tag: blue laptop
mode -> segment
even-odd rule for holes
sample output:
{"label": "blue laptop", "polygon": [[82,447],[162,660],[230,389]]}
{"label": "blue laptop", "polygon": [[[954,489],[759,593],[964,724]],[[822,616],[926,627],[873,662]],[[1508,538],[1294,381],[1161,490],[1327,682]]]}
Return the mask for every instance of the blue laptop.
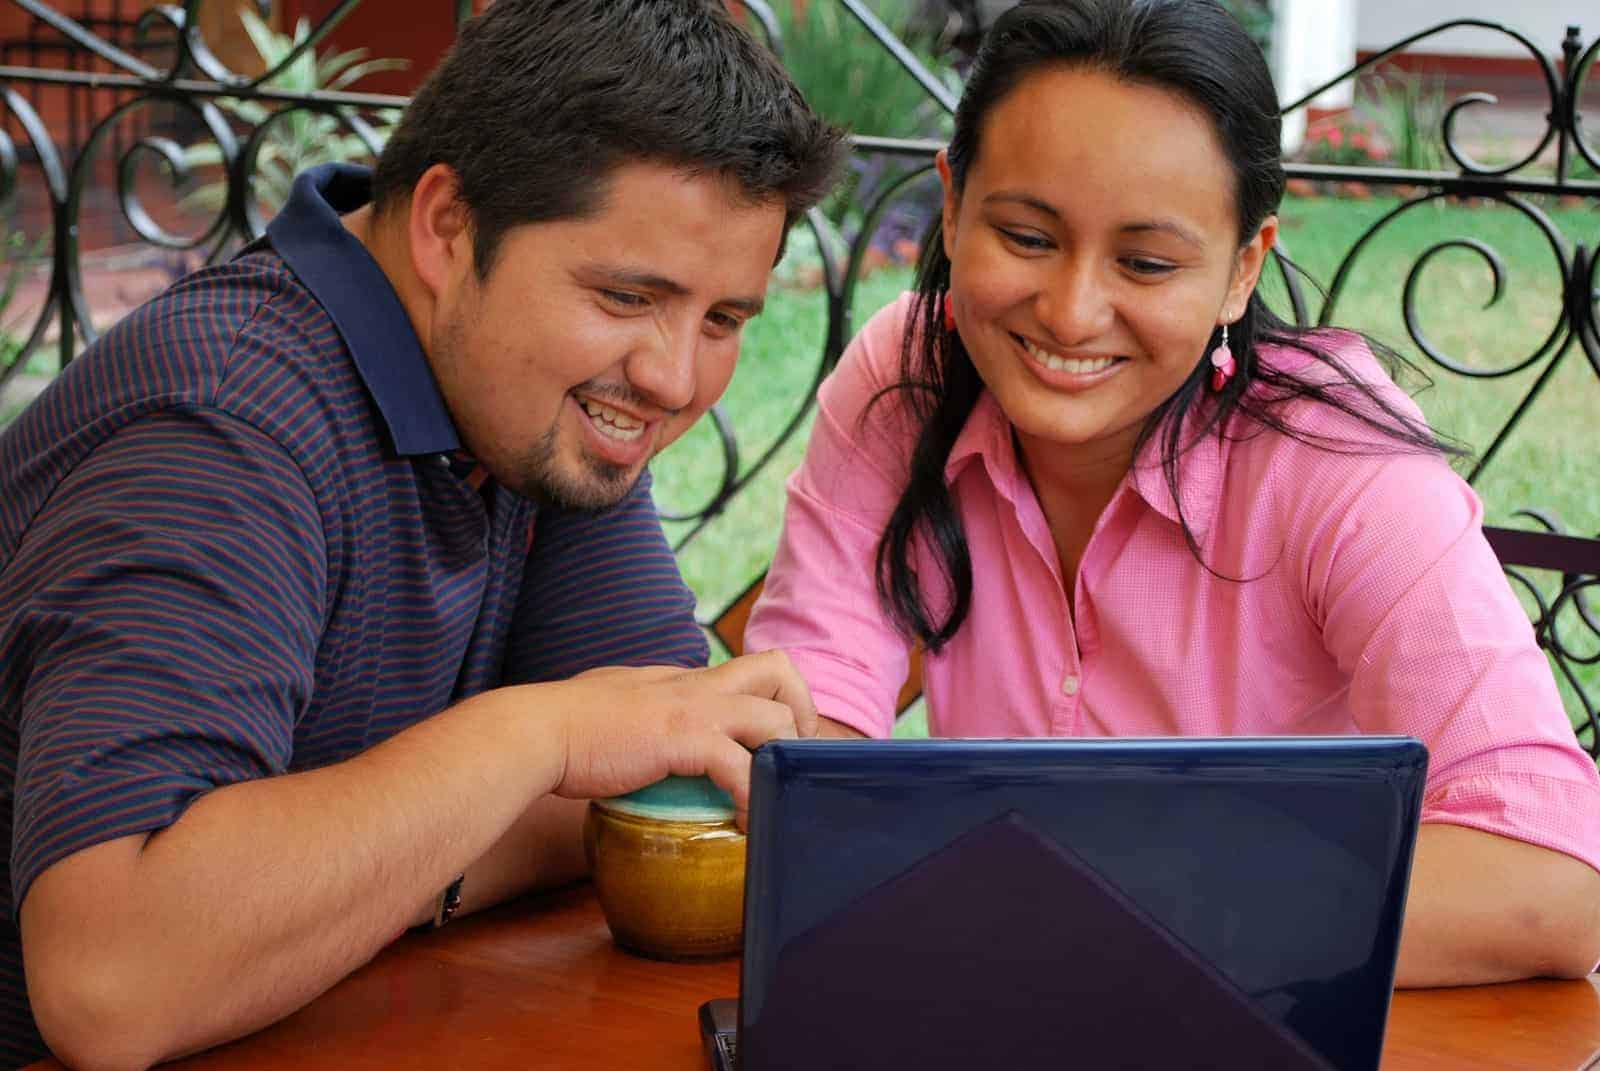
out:
{"label": "blue laptop", "polygon": [[1426,769],[1426,748],[1408,737],[942,741],[908,742],[783,741],[765,745],[754,755],[740,996],[701,1007],[701,1030],[713,1067],[726,1071],[791,1069],[1184,1068],[1369,1071],[1379,1065]]}

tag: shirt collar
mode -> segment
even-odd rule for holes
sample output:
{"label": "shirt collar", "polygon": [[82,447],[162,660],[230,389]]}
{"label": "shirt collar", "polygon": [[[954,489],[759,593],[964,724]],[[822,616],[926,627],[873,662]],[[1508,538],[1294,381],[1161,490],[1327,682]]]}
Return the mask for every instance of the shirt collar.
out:
{"label": "shirt collar", "polygon": [[309,169],[296,178],[289,201],[267,228],[267,239],[330,316],[351,354],[356,368],[376,404],[399,455],[450,453],[461,447],[459,438],[410,320],[387,276],[362,243],[344,227],[339,217],[366,204],[371,198],[371,170],[347,164],[326,164]]}
{"label": "shirt collar", "polygon": [[[1192,409],[1185,417],[1182,442],[1186,447],[1179,456],[1178,481],[1183,508],[1181,516],[1161,465],[1161,445],[1159,433],[1146,443],[1119,490],[1129,488],[1153,509],[1177,525],[1186,521],[1197,542],[1203,540],[1214,518],[1221,488],[1226,442],[1213,428],[1195,441],[1203,416]],[[1010,426],[993,395],[985,389],[953,445],[945,467],[946,484],[951,485],[972,464],[981,463],[994,487],[1015,506],[1015,494],[1028,483],[1015,448]]]}
{"label": "shirt collar", "polygon": [[1013,443],[1009,424],[991,393],[985,389],[981,394],[951,449],[945,467],[945,481],[952,484],[963,470],[975,462],[981,462],[989,472],[991,479],[1000,484],[1016,469]]}
{"label": "shirt collar", "polygon": [[1126,481],[1145,502],[1175,524],[1182,525],[1186,522],[1197,543],[1204,539],[1214,519],[1221,488],[1227,440],[1214,427],[1207,431],[1201,431],[1205,415],[1192,408],[1184,417],[1177,464],[1177,480],[1183,505],[1181,516],[1162,464],[1162,434],[1159,430],[1143,447]]}

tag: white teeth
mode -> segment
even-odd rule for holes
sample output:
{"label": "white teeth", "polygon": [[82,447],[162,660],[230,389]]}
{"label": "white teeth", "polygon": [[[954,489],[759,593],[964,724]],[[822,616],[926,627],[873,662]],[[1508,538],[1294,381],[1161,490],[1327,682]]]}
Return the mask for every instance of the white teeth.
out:
{"label": "white teeth", "polygon": [[645,427],[644,423],[618,411],[609,406],[590,400],[585,399],[580,401],[585,410],[590,416],[595,427],[607,436],[624,441],[629,441],[639,438]]}
{"label": "white teeth", "polygon": [[643,432],[642,426],[630,430],[626,430],[601,422],[596,422],[595,426],[604,436],[623,441],[633,441],[640,437]]}
{"label": "white teeth", "polygon": [[1024,339],[1023,344],[1028,353],[1036,360],[1050,370],[1064,371],[1074,374],[1086,374],[1101,371],[1116,363],[1116,358],[1110,357],[1087,359],[1079,359],[1065,358],[1047,351]]}

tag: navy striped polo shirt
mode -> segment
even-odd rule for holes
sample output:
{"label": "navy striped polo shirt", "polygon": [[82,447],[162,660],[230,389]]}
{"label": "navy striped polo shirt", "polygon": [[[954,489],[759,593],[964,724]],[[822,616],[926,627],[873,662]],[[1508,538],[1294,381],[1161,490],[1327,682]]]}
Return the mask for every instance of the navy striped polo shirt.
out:
{"label": "navy striped polo shirt", "polygon": [[103,841],[167,827],[201,794],[225,784],[340,762],[461,699],[501,683],[561,679],[598,664],[705,664],[706,646],[644,480],[614,509],[587,514],[536,505],[498,486],[474,487],[447,462],[460,444],[417,337],[383,271],[337,218],[369,199],[366,170],[329,165],[304,174],[265,237],[231,262],[190,276],[116,325],[72,364],[0,437],[0,819],[9,841],[0,915],[0,1063],[22,1064],[44,1053],[27,1004],[15,911],[37,875],[65,856]]}

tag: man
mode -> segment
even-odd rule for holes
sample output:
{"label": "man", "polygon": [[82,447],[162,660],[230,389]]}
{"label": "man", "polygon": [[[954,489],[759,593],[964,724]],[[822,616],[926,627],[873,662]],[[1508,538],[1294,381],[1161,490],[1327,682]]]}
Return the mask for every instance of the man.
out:
{"label": "man", "polygon": [[0,1060],[19,1064],[50,1050],[78,1067],[139,1067],[247,1034],[303,1006],[402,933],[581,873],[578,828],[584,798],[626,792],[670,773],[709,773],[744,805],[749,746],[816,730],[807,690],[780,655],[702,669],[706,652],[652,506],[643,466],[715,401],[731,376],[743,324],[758,311],[787,226],[831,185],[843,139],[808,110],[775,61],[732,24],[716,0],[500,0],[470,25],[407,112],[374,173],[338,166],[307,173],[265,237],[228,265],[189,278],[109,332],[0,437],[0,734],[10,909],[0,927]]}

